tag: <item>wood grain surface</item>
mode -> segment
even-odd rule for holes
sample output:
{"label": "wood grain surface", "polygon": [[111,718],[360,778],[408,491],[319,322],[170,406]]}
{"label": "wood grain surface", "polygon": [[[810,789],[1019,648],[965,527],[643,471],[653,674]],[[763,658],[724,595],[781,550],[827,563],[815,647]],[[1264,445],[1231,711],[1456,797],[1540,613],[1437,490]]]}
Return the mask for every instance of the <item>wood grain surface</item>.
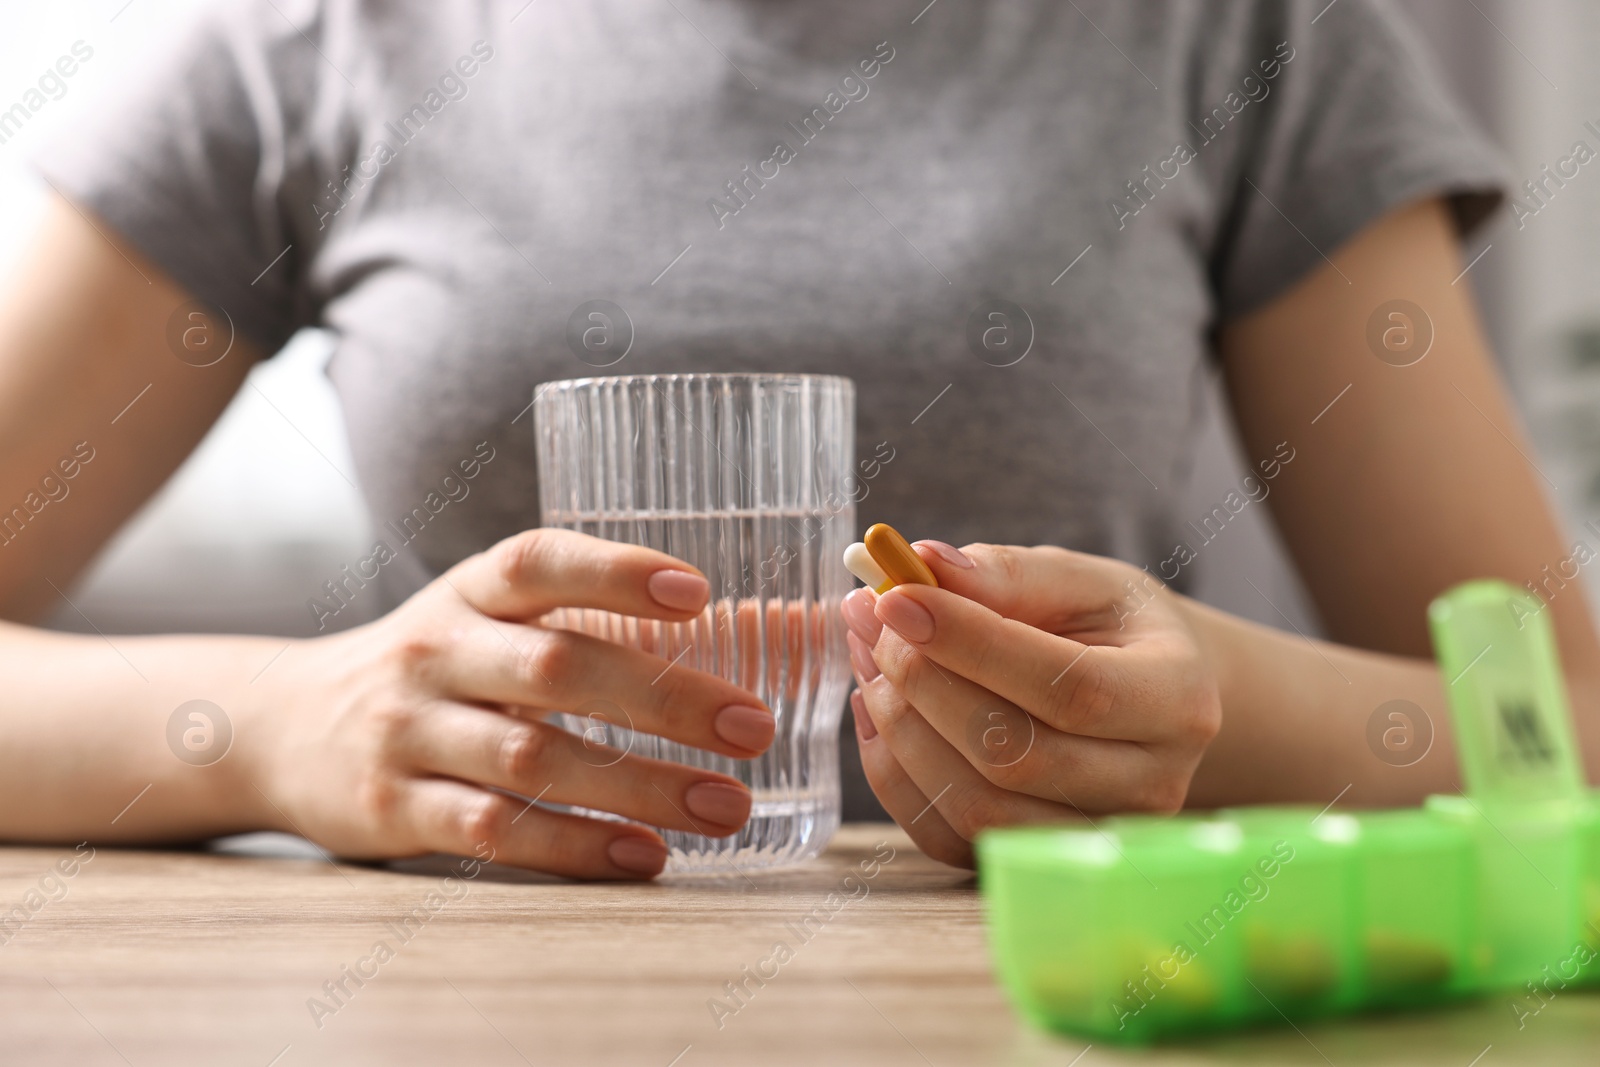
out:
{"label": "wood grain surface", "polygon": [[1563,992],[1520,1027],[1507,997],[1430,1015],[1355,1020],[1245,1034],[1199,1044],[1128,1052],[1035,1032],[1014,1015],[993,979],[974,878],[926,860],[891,826],[846,826],[823,858],[797,870],[622,886],[573,884],[491,867],[464,878],[457,862],[440,859],[379,867],[332,864],[289,838],[254,839],[204,853],[99,849],[85,862],[70,849],[0,848],[0,1064],[116,1065],[582,1064],[693,1067],[709,1064],[1059,1065],[1160,1064],[1448,1065],[1593,1064],[1600,1056],[1600,995]]}

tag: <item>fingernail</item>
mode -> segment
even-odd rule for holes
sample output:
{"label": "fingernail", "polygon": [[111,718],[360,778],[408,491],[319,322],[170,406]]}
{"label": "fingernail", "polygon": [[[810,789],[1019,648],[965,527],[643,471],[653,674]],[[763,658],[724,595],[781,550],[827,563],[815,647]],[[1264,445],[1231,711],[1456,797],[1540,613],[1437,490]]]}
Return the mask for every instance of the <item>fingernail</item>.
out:
{"label": "fingernail", "polygon": [[944,561],[959,568],[966,569],[971,569],[975,567],[975,563],[959,550],[948,544],[937,540],[921,540],[915,543],[914,547],[928,547]]}
{"label": "fingernail", "polygon": [[916,643],[926,643],[933,638],[935,631],[934,617],[925,608],[903,592],[892,590],[877,601],[876,614],[880,620],[907,640]]}
{"label": "fingernail", "polygon": [[672,610],[693,611],[699,610],[707,601],[709,594],[709,584],[705,578],[689,572],[665,568],[651,575],[647,582],[648,592],[657,603]]}
{"label": "fingernail", "polygon": [[692,786],[686,791],[685,798],[687,809],[698,818],[724,826],[740,826],[745,822],[751,809],[752,799],[750,792],[744,788],[721,782],[702,782]]}
{"label": "fingernail", "polygon": [[853,632],[846,635],[853,670],[859,684],[865,685],[876,679],[881,673],[873,660],[870,648]]}
{"label": "fingernail", "polygon": [[870,647],[875,645],[881,632],[882,625],[873,613],[875,595],[867,589],[858,588],[845,596],[841,604],[841,613],[849,629]]}
{"label": "fingernail", "polygon": [[749,750],[760,751],[767,749],[775,734],[775,718],[772,712],[762,708],[746,705],[731,705],[721,709],[713,719],[714,732],[726,742]]}
{"label": "fingernail", "polygon": [[850,696],[850,704],[854,716],[858,739],[863,742],[869,741],[877,736],[877,730],[867,710],[863,694],[858,690],[853,690]]}
{"label": "fingernail", "polygon": [[664,868],[667,858],[667,848],[663,842],[636,835],[626,835],[614,839],[607,848],[607,853],[612,863],[620,869],[636,873],[651,875],[658,873]]}

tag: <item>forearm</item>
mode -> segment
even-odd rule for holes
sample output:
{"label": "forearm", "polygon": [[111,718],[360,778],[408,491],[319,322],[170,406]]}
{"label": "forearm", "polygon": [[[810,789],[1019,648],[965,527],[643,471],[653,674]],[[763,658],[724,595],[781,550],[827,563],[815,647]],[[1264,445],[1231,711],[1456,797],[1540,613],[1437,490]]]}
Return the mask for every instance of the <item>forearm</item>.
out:
{"label": "forearm", "polygon": [[[247,767],[250,737],[268,703],[267,688],[250,682],[285,644],[281,639],[233,636],[100,637],[58,634],[0,622],[0,674],[7,682],[0,704],[0,839],[15,841],[181,841],[274,826],[281,821],[254,786]],[[176,751],[169,743],[169,720],[179,706],[196,699],[210,700],[223,710],[233,734],[231,750],[206,766],[218,748],[206,749],[204,732],[192,734],[186,749],[180,729]],[[182,729],[199,727],[186,719]]]}
{"label": "forearm", "polygon": [[[1416,805],[1430,793],[1457,792],[1462,786],[1442,680],[1434,661],[1369,652],[1259,626],[1185,599],[1183,606],[1218,677],[1223,706],[1223,725],[1195,776],[1189,802],[1200,809],[1240,803],[1286,802],[1322,805],[1341,795],[1341,805],[1372,807]],[[1591,782],[1600,766],[1599,733],[1591,719],[1599,691],[1586,664],[1568,664],[1567,679],[1575,724]],[[1384,709],[1392,700],[1409,703]]]}
{"label": "forearm", "polygon": [[[1223,707],[1223,726],[1196,774],[1189,801],[1196,807],[1272,802],[1327,804],[1341,796],[1341,804],[1362,807],[1415,805],[1430,793],[1457,791],[1459,778],[1442,682],[1432,661],[1368,652],[1262,627],[1185,599],[1183,606],[1218,677]],[[1392,701],[1406,701],[1421,713],[1396,705],[1403,719],[1381,713],[1375,748],[1368,724],[1380,707]],[[1391,730],[1390,746],[1383,745],[1382,732]]]}

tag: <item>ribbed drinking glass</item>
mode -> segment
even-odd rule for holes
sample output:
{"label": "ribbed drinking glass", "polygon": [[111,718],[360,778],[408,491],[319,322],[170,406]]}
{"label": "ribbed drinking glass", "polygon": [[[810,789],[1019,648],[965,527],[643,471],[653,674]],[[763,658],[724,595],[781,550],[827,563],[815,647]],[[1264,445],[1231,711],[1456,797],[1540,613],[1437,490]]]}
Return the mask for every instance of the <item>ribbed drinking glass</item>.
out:
{"label": "ribbed drinking glass", "polygon": [[625,752],[728,773],[751,786],[753,813],[741,832],[722,839],[665,829],[670,871],[732,871],[797,863],[818,853],[837,828],[840,816],[837,731],[849,680],[848,656],[838,604],[853,584],[841,558],[855,531],[854,386],[847,378],[809,375],[671,374],[579,379],[544,383],[534,394],[542,523],[663,551],[699,568],[710,581],[712,601],[698,617],[682,623],[645,620],[592,609],[559,609],[547,622],[657,654],[667,669],[698,668],[754,691],[775,712],[777,729],[771,748],[754,760],[734,759],[629,729],[628,709],[600,702],[563,717],[594,759],[613,759]]}

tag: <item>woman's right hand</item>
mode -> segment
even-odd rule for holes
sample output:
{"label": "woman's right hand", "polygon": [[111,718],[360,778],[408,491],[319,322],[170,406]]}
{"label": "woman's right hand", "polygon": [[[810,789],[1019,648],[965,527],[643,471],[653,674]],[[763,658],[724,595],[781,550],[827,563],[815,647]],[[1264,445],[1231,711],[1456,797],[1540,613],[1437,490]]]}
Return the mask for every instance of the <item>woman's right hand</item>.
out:
{"label": "woman's right hand", "polygon": [[775,734],[772,713],[749,692],[712,675],[587,635],[541,625],[540,618],[560,607],[595,608],[641,618],[681,621],[700,615],[709,598],[708,582],[695,568],[662,553],[553,528],[520,533],[458,564],[385,617],[351,631],[306,641],[269,674],[275,693],[260,721],[239,733],[240,765],[266,802],[261,815],[281,830],[299,833],[338,854],[354,858],[393,858],[435,851],[467,855],[580,878],[643,878],[660,872],[668,856],[664,841],[647,826],[586,818],[530,804],[529,798],[604,811],[652,825],[724,837],[745,824],[752,804],[749,790],[732,777],[617,751],[543,720],[554,711],[614,720],[624,711],[623,725],[736,758],[751,758],[767,748]]}

